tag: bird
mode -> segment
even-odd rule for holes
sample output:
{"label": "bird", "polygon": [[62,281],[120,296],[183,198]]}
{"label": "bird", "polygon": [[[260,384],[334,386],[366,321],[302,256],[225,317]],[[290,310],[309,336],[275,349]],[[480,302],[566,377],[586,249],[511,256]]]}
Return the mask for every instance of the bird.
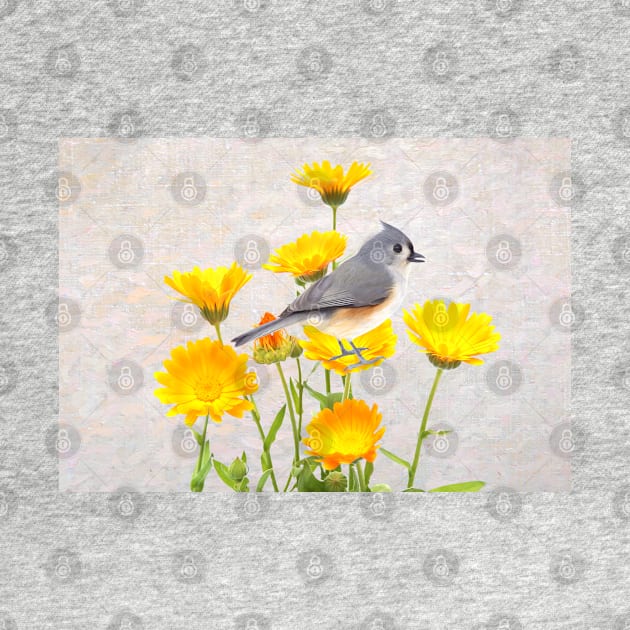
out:
{"label": "bird", "polygon": [[[339,344],[340,353],[329,360],[354,355],[358,361],[345,369],[376,363],[384,357],[377,357],[367,361],[361,352],[368,349],[357,347],[352,340],[376,327],[391,316],[401,305],[406,292],[411,264],[426,262],[425,256],[415,251],[412,241],[399,229],[380,220],[382,228],[379,233],[367,240],[354,256],[343,262],[329,274],[316,281],[284,309],[276,319],[237,336],[230,341],[237,347],[243,345],[257,338],[294,324],[310,324],[322,332],[335,336]],[[346,348],[343,343],[344,338],[349,341],[350,349]]]}

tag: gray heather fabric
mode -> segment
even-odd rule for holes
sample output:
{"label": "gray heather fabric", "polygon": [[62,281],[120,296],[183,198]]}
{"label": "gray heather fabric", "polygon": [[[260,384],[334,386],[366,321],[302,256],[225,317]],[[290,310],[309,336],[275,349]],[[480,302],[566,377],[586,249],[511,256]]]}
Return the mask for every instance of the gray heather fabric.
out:
{"label": "gray heather fabric", "polygon": [[[183,3],[133,0],[59,3],[0,1],[0,187],[0,282],[2,287],[0,409],[1,460],[0,469],[0,628],[243,628],[602,629],[630,627],[628,600],[630,491],[628,479],[630,370],[627,322],[630,233],[627,183],[630,145],[629,3],[624,0],[546,2],[530,0],[447,2],[225,0]],[[571,494],[488,492],[475,495],[387,495],[383,509],[374,511],[362,496],[266,496],[249,505],[242,496],[134,493],[122,510],[120,493],[59,493],[55,449],[58,369],[57,332],[54,321],[57,280],[57,142],[61,137],[113,135],[126,111],[139,134],[150,136],[317,135],[469,136],[506,135],[571,137],[573,142],[572,200],[573,288],[573,490]]]}

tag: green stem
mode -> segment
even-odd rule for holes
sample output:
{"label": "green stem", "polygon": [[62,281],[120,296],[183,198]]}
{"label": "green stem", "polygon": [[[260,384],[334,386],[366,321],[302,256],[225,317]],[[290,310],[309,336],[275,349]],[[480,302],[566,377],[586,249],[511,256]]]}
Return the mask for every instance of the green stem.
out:
{"label": "green stem", "polygon": [[[193,477],[201,468],[205,451],[207,429],[209,418],[209,413],[208,413],[205,420],[203,429],[199,455],[197,460],[193,474]],[[192,492],[201,492],[203,488],[203,484],[199,490],[191,488]]]}
{"label": "green stem", "polygon": [[326,393],[327,395],[331,393],[331,374],[329,369],[325,369],[325,373]]}
{"label": "green stem", "polygon": [[423,441],[427,423],[433,400],[443,369],[438,368],[432,386],[425,408],[420,430],[418,436],[414,457],[408,474],[408,488],[413,487],[417,468],[420,456],[421,448]]}
{"label": "green stem", "polygon": [[220,329],[220,324],[218,323],[214,325],[218,338],[218,339],[222,344],[223,342]]}
{"label": "green stem", "polygon": [[368,490],[362,465],[361,460],[356,463],[356,468],[359,482],[360,492],[367,492]]}
{"label": "green stem", "polygon": [[331,206],[332,208],[332,229],[335,230],[337,229],[337,207],[335,206]]}
{"label": "green stem", "polygon": [[298,372],[298,378],[299,400],[300,405],[299,410],[298,430],[298,434],[300,437],[302,432],[303,410],[303,400],[304,384],[302,381],[302,370],[300,361],[298,356],[296,360]]}
{"label": "green stem", "polygon": [[254,408],[252,410],[252,417],[258,429],[263,446],[263,452],[267,454],[269,465],[271,469],[270,478],[275,492],[279,492],[274,470],[270,451],[264,448],[264,445],[266,437],[263,430],[260,418],[260,414],[253,396],[251,394],[248,398],[252,403]]}
{"label": "green stem", "polygon": [[344,380],[344,388],[342,402],[348,399],[350,395],[350,391],[351,373],[349,372],[345,375]]}
{"label": "green stem", "polygon": [[296,464],[299,460],[299,438],[297,425],[291,396],[283,370],[279,361],[276,364],[283,386],[291,420],[293,432],[294,444],[294,461]]}

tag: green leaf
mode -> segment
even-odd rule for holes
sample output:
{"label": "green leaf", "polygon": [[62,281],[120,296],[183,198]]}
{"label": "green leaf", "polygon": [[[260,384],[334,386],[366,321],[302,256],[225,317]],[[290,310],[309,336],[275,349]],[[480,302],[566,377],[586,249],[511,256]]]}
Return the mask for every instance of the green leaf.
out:
{"label": "green leaf", "polygon": [[236,489],[237,492],[249,492],[249,478],[245,477],[237,484]]}
{"label": "green leaf", "polygon": [[332,392],[326,396],[326,403],[322,408],[320,403],[321,409],[326,408],[333,409],[335,403],[342,402],[343,398],[343,392]]}
{"label": "green leaf", "polygon": [[194,492],[195,491],[200,491],[203,489],[204,483],[209,473],[212,466],[212,462],[209,458],[196,474],[194,474],[191,480],[191,489],[195,488]]}
{"label": "green leaf", "polygon": [[425,492],[424,490],[416,488],[408,488],[404,490],[402,491],[404,492]]}
{"label": "green leaf", "polygon": [[313,474],[310,462],[306,460],[298,477],[298,491],[303,492],[324,492],[324,482],[317,479]]}
{"label": "green leaf", "polygon": [[223,464],[217,460],[213,458],[214,467],[220,479],[229,487],[233,490],[237,490],[237,486],[231,478],[229,474],[228,467]]}
{"label": "green leaf", "polygon": [[359,490],[359,484],[356,472],[353,466],[349,466],[349,483],[348,492],[355,492]]}
{"label": "green leaf", "polygon": [[261,455],[261,466],[263,471],[268,471],[271,467],[271,459],[269,454],[267,451],[263,451]]}
{"label": "green leaf", "polygon": [[374,466],[372,462],[370,462],[366,461],[365,466],[364,474],[365,476],[365,482],[368,487],[369,487],[369,483],[372,475],[374,471]]}
{"label": "green leaf", "polygon": [[305,388],[313,398],[320,402],[320,406],[321,405],[327,406],[327,398],[326,394],[321,393],[310,387],[307,383],[303,383]]}
{"label": "green leaf", "polygon": [[429,490],[429,492],[477,492],[486,485],[485,482],[479,481],[471,481],[467,482],[464,482],[453,484],[443,486]]}
{"label": "green leaf", "polygon": [[449,434],[453,432],[452,430],[425,430],[422,435],[423,440],[426,436],[432,435],[445,435]]}
{"label": "green leaf", "polygon": [[264,441],[263,447],[265,451],[269,451],[271,446],[275,440],[278,432],[283,422],[285,416],[286,408],[286,404],[284,404],[277,414],[274,420]]}
{"label": "green leaf", "polygon": [[289,382],[291,394],[293,399],[294,407],[297,414],[302,413],[300,402],[300,397],[295,385],[293,378],[290,378]]}
{"label": "green leaf", "polygon": [[382,447],[380,447],[379,452],[383,453],[387,457],[393,461],[403,466],[408,470],[411,468],[411,464],[405,460]]}
{"label": "green leaf", "polygon": [[256,492],[262,492],[265,484],[267,480],[270,476],[273,471],[270,467],[269,469],[265,470],[261,476],[257,484],[256,488]]}
{"label": "green leaf", "polygon": [[203,440],[202,435],[193,429],[191,429],[192,432],[199,446],[200,446],[203,444]]}

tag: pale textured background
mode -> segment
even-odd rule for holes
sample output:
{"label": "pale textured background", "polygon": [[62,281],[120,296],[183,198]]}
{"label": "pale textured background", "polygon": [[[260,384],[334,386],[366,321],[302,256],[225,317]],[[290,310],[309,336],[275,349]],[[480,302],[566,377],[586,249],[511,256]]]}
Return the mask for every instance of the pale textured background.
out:
{"label": "pale textured background", "polygon": [[[1,321],[0,433],[2,437],[0,607],[5,628],[247,628],[304,627],[450,629],[620,630],[628,625],[630,489],[628,485],[630,370],[627,327],[629,258],[628,191],[629,66],[627,37],[630,10],[623,0],[546,2],[433,2],[209,3],[105,2],[32,3],[9,0],[0,5],[2,86],[0,133],[1,238],[0,275],[4,300]],[[499,114],[509,110],[514,134],[572,138],[572,176],[579,192],[572,206],[572,308],[582,314],[573,332],[572,419],[577,444],[572,460],[572,494],[535,492],[449,496],[395,495],[380,517],[355,496],[275,496],[246,506],[241,498],[220,494],[132,493],[131,509],[111,493],[58,493],[58,455],[49,441],[58,433],[58,366],[56,313],[58,278],[58,138],[114,135],[128,110],[133,112],[141,136],[236,136],[253,112],[259,133],[271,136],[369,136],[375,109],[393,135],[405,137],[472,137],[495,133]],[[432,72],[437,52],[448,52],[446,74]],[[196,65],[182,67],[186,45],[196,46]],[[305,66],[315,46],[321,57]]]}
{"label": "pale textured background", "polygon": [[[137,490],[187,491],[196,455],[193,436],[182,427],[182,418],[165,418],[167,408],[156,400],[154,375],[174,347],[215,333],[197,314],[173,300],[175,292],[163,283],[164,274],[238,262],[253,269],[254,277],[235,299],[223,331],[226,341],[258,321],[266,309],[277,313],[296,295],[292,278],[260,269],[270,250],[314,230],[330,230],[331,212],[318,198],[290,181],[291,167],[323,158],[348,164],[354,159],[371,163],[374,175],[355,187],[338,214],[338,229],[349,236],[348,257],[379,227],[378,217],[404,229],[429,262],[413,267],[405,307],[439,296],[471,303],[473,310],[489,312],[502,336],[500,348],[482,368],[464,365],[442,379],[429,426],[453,430],[432,448],[427,442],[416,485],[425,489],[474,478],[486,481],[490,488],[506,484],[517,490],[565,490],[570,488],[570,460],[558,447],[564,431],[569,440],[570,336],[553,307],[559,300],[569,308],[569,218],[566,203],[555,198],[557,174],[570,169],[569,141],[559,139],[500,142],[489,138],[465,140],[397,139],[375,144],[368,139],[271,139],[254,142],[204,138],[136,141],[71,139],[61,142],[60,169],[71,174],[82,188],[60,207],[60,304],[73,299],[81,310],[80,321],[62,320],[60,343],[60,421],[81,433],[81,448],[60,459],[60,488],[77,491],[112,491],[129,484]],[[409,460],[435,370],[409,341],[400,311],[392,320],[398,337],[396,354],[382,369],[354,376],[355,396],[380,405],[387,430],[382,445]],[[254,483],[260,474],[258,433],[250,419],[229,418],[210,428],[211,447],[220,461],[227,462],[247,451]],[[284,399],[275,367],[262,366],[257,401],[267,428]],[[286,478],[293,451],[290,425],[287,421],[272,452],[279,478]],[[380,456],[374,480],[401,490],[406,482],[406,470]],[[214,473],[208,478],[206,490],[228,491]],[[319,405],[306,395],[305,426]],[[506,382],[497,388],[498,368],[507,362]],[[309,382],[321,392],[324,388],[321,369]],[[123,369],[132,376],[125,388],[118,385]],[[285,371],[296,378],[295,364],[286,362]],[[187,178],[190,199],[180,197]],[[313,364],[304,360],[305,376]]]}

